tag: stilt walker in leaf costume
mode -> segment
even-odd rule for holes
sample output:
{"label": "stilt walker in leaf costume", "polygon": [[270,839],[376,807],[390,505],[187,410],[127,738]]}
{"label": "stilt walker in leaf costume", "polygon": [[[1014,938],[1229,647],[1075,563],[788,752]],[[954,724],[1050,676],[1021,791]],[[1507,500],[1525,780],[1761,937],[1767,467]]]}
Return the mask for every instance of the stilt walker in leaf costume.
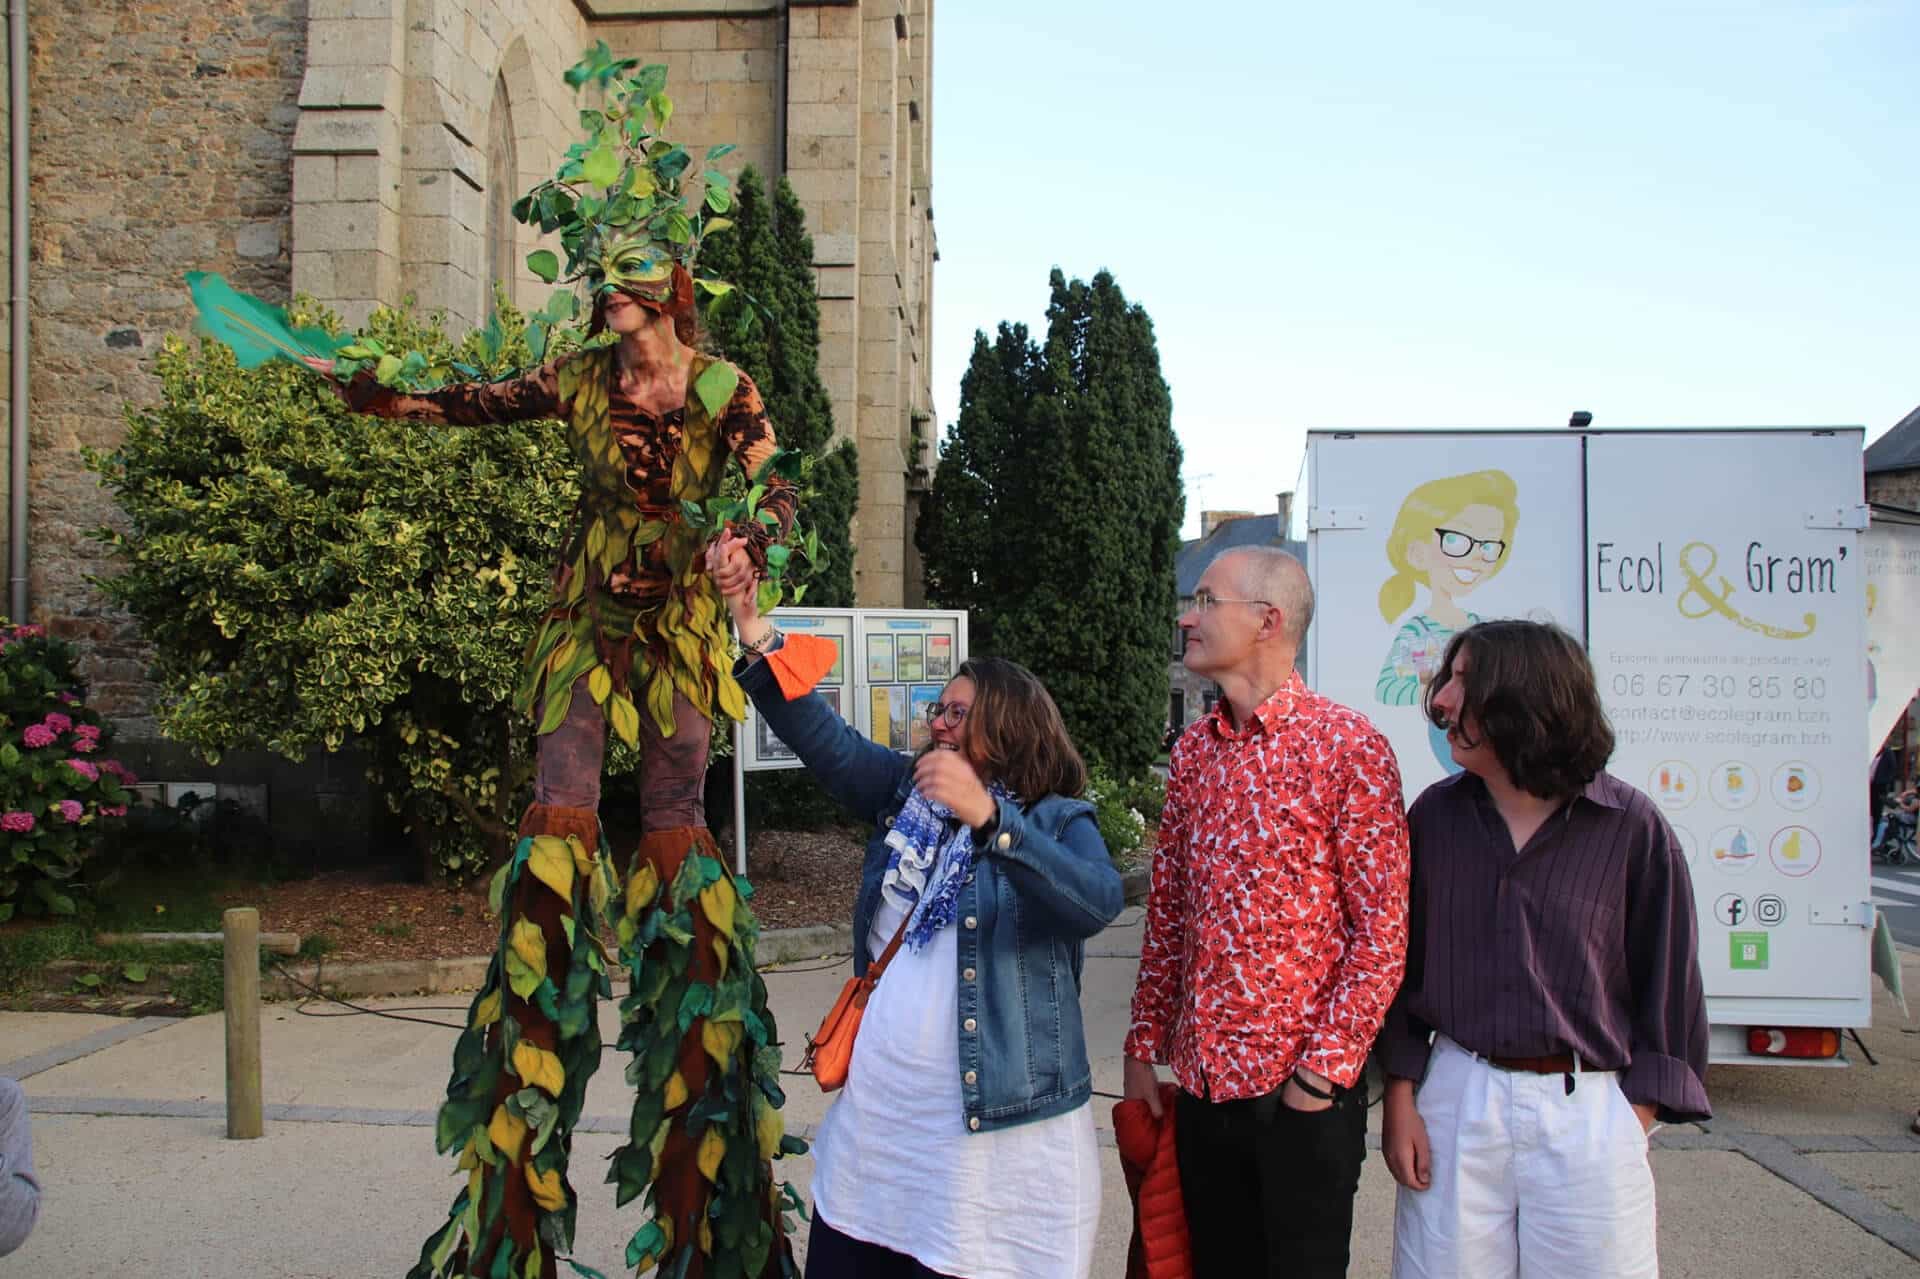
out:
{"label": "stilt walker in leaf costume", "polygon": [[[742,715],[726,612],[702,564],[706,542],[722,527],[747,539],[748,554],[776,594],[790,549],[796,493],[755,386],[732,365],[695,349],[695,287],[718,295],[728,286],[691,274],[702,238],[725,227],[731,187],[713,164],[732,147],[710,149],[697,204],[681,193],[691,157],[658,135],[672,116],[663,69],[614,59],[603,42],[568,73],[569,84],[601,93],[557,174],[515,205],[515,217],[560,235],[567,278],[590,286],[591,322],[584,349],[502,382],[431,387],[420,358],[322,334],[269,334],[268,353],[293,354],[331,378],[353,410],[389,417],[461,424],[562,419],[580,465],[581,505],[554,577],[554,600],[531,645],[518,701],[539,728],[535,791],[514,856],[493,882],[502,943],[459,1042],[435,1138],[469,1176],[445,1224],[428,1237],[412,1279],[546,1279],[571,1248],[577,1204],[567,1167],[571,1132],[602,1050],[594,1004],[611,993],[600,935],[611,920],[633,991],[621,1006],[628,1081],[637,1089],[628,1143],[614,1154],[608,1176],[621,1206],[644,1194],[653,1215],[630,1239],[626,1264],[681,1279],[755,1279],[795,1275],[783,1212],[801,1204],[771,1173],[770,1159],[806,1148],[783,1132],[777,1032],[753,958],[758,924],[704,824],[701,793],[714,714]],[[596,817],[607,728],[639,748],[643,839],[620,878]],[[212,277],[192,278],[205,323],[239,349],[274,326]],[[720,495],[729,456],[750,478],[744,499]],[[528,266],[550,282],[562,276],[559,255],[542,249]]]}

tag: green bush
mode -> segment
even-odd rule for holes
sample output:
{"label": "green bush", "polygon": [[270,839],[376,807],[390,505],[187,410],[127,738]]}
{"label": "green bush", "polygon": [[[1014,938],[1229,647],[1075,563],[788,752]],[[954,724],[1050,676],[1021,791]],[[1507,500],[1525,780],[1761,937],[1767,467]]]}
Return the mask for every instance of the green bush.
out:
{"label": "green bush", "polygon": [[0,922],[17,913],[70,915],[76,912],[81,870],[94,850],[100,832],[126,817],[133,775],[111,757],[111,730],[84,702],[71,645],[47,636],[41,626],[11,626],[0,618]]}
{"label": "green bush", "polygon": [[1130,865],[1143,843],[1147,819],[1129,800],[1134,788],[1130,783],[1117,781],[1099,764],[1090,765],[1088,789],[1084,797],[1095,806],[1095,817],[1111,858],[1118,866]]}
{"label": "green bush", "polygon": [[[283,361],[241,371],[227,347],[168,338],[155,361],[162,392],[157,405],[129,409],[126,440],[112,454],[87,454],[125,516],[121,526],[95,533],[117,551],[122,571],[97,583],[114,603],[137,618],[153,648],[160,729],[211,762],[233,748],[262,745],[293,759],[358,740],[377,791],[414,833],[427,873],[472,874],[503,853],[531,771],[531,737],[509,706],[526,646],[547,601],[546,574],[577,498],[576,471],[558,422],[456,428],[351,415],[320,378]],[[504,304],[493,324],[458,343],[408,311],[376,311],[366,330],[393,349],[424,352],[434,377],[496,377],[532,361],[525,318]],[[336,318],[297,299],[291,319],[338,331]]]}
{"label": "green bush", "polygon": [[[377,794],[406,823],[428,878],[471,876],[504,857],[532,782],[533,734],[510,706],[527,646],[548,603],[548,574],[578,499],[577,468],[557,421],[462,427],[356,417],[309,371],[281,361],[242,371],[226,346],[167,338],[154,364],[162,387],[157,405],[128,408],[128,434],[118,450],[85,454],[121,508],[122,524],[94,532],[118,553],[120,571],[94,584],[139,621],[154,651],[159,728],[212,763],[234,748],[261,746],[293,759],[356,744]],[[424,358],[421,383],[496,378],[567,350],[564,297],[530,318],[500,299],[496,319],[457,342],[410,310],[377,310],[361,334]],[[289,320],[339,332],[336,317],[297,297]],[[633,771],[638,757],[613,739],[607,758],[610,777]]]}
{"label": "green bush", "polygon": [[1166,801],[1166,781],[1162,776],[1148,768],[1137,775],[1124,786],[1124,798],[1128,806],[1139,812],[1148,824],[1156,824],[1160,821]]}

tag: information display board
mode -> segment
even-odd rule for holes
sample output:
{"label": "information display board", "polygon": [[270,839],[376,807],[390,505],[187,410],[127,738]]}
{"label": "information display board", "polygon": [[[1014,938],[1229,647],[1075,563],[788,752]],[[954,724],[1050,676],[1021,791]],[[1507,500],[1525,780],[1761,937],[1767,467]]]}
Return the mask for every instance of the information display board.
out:
{"label": "information display board", "polygon": [[[771,619],[785,632],[818,635],[836,644],[841,656],[817,690],[861,734],[886,747],[909,754],[925,744],[929,729],[926,712],[965,659],[968,651],[967,613],[960,610],[812,609],[782,608]],[[750,703],[743,729],[742,765],[746,772],[801,767],[800,761],[753,710]]]}

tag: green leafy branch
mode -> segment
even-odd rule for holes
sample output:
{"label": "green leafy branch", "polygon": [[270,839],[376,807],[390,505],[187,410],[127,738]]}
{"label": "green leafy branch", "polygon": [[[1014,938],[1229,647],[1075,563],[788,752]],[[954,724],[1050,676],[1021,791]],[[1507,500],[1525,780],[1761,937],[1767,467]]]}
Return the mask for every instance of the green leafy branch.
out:
{"label": "green leafy branch", "polygon": [[761,587],[759,606],[764,612],[778,606],[789,591],[795,605],[803,601],[808,585],[790,581],[797,571],[796,554],[815,572],[824,561],[817,529],[802,530],[798,520],[782,534],[777,514],[763,504],[775,478],[802,485],[810,460],[794,449],[779,449],[758,468],[744,494],[729,484],[729,489],[702,502],[682,501],[682,518],[692,528],[717,536],[724,530],[759,527],[768,530],[775,538],[766,548],[767,576]]}
{"label": "green leafy branch", "polygon": [[[549,249],[538,249],[527,257],[528,269],[548,283],[581,278],[605,253],[608,241],[619,236],[642,236],[675,247],[677,256],[691,263],[702,238],[731,226],[732,180],[714,164],[735,149],[731,143],[708,148],[701,175],[705,186],[699,201],[690,207],[680,188],[693,160],[685,148],[662,137],[675,108],[665,89],[667,68],[659,64],[639,66],[636,59],[616,59],[601,40],[564,76],[574,90],[598,89],[600,106],[581,110],[579,120],[587,136],[567,147],[558,171],[512,205],[514,219],[558,236],[567,258],[563,269],[560,257]],[[714,297],[726,293],[724,281],[700,280],[701,287]],[[613,287],[610,277],[600,287]]]}

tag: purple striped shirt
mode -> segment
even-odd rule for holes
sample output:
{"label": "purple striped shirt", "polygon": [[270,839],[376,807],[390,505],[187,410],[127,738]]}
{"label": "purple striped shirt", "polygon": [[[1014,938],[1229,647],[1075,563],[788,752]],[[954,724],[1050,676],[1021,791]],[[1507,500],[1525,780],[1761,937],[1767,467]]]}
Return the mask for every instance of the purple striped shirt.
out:
{"label": "purple striped shirt", "polygon": [[1574,1052],[1592,1069],[1622,1071],[1622,1089],[1631,1102],[1655,1105],[1667,1123],[1707,1118],[1712,1114],[1704,1086],[1708,1036],[1690,876],[1673,832],[1649,797],[1606,772],[1553,814],[1518,851],[1483,782],[1464,772],[1430,786],[1408,811],[1413,863],[1407,973],[1378,1041],[1387,1074],[1417,1080],[1424,1075],[1434,1031],[1482,1055],[1524,1057]]}

